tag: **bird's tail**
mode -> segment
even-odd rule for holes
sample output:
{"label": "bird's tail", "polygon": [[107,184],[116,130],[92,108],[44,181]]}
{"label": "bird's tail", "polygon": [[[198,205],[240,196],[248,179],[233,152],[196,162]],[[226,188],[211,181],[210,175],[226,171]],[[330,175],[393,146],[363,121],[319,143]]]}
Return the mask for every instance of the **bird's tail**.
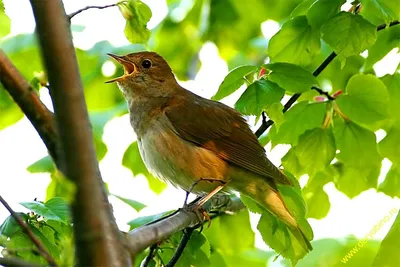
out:
{"label": "bird's tail", "polygon": [[287,208],[278,190],[272,189],[266,182],[253,180],[255,186],[246,186],[245,188],[241,187],[240,192],[250,197],[254,200],[265,209],[274,215],[288,227],[290,231],[293,235],[299,242],[306,252],[310,251],[313,249],[311,244],[309,240],[301,229],[295,218],[292,215]]}

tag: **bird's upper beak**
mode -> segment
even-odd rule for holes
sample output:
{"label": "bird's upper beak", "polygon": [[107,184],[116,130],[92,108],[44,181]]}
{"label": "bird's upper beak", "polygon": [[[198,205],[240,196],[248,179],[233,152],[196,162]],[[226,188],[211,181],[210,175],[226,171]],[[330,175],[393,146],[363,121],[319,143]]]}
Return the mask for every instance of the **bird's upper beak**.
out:
{"label": "bird's upper beak", "polygon": [[113,58],[117,61],[122,65],[124,69],[124,73],[122,76],[106,81],[106,83],[109,83],[118,81],[134,73],[137,69],[135,65],[135,64],[128,60],[123,56],[119,56],[112,54],[108,53],[107,55],[108,55]]}

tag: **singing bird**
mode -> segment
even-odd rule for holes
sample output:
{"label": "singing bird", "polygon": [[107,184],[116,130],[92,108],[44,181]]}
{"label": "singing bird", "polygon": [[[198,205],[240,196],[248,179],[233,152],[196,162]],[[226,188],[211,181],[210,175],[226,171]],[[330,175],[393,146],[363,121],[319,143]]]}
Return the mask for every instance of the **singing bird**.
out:
{"label": "singing bird", "polygon": [[151,173],[160,178],[186,191],[190,191],[199,195],[215,192],[217,188],[223,188],[223,191],[237,191],[250,197],[265,209],[281,220],[290,230],[306,251],[312,250],[312,246],[287,208],[277,188],[277,184],[292,185],[291,181],[275,166],[268,160],[263,147],[251,130],[242,115],[232,108],[218,102],[203,98],[185,89],[178,84],[169,65],[161,56],[154,52],[139,52],[120,56],[109,54],[124,67],[124,74],[120,77],[113,79],[107,82],[116,82],[127,101],[130,114],[130,122],[137,136],[138,145],[142,159]]}

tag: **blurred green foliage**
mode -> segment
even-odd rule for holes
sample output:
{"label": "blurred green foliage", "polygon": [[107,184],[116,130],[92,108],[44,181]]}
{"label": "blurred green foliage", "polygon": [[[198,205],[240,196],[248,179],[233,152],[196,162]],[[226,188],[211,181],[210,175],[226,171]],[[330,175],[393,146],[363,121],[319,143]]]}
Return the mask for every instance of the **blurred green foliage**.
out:
{"label": "blurred green foliage", "polygon": [[[222,0],[167,0],[168,13],[161,23],[151,30],[146,28],[152,11],[140,0],[130,0],[119,4],[121,15],[126,19],[125,36],[135,45],[116,47],[105,41],[99,42],[88,50],[76,49],[87,104],[89,109],[97,155],[100,160],[107,154],[107,147],[102,139],[104,127],[109,120],[127,113],[126,105],[120,92],[112,85],[103,83],[106,79],[102,72],[102,66],[108,60],[106,53],[124,54],[145,49],[155,50],[167,59],[178,79],[185,80],[194,77],[201,64],[198,53],[205,42],[210,41],[216,44],[220,54],[231,70],[212,99],[219,100],[230,95],[245,84],[246,88],[234,107],[245,115],[260,115],[263,111],[276,122],[261,139],[264,144],[288,144],[292,147],[282,159],[283,168],[298,178],[305,173],[310,177],[302,191],[280,188],[287,204],[301,225],[308,218],[323,219],[331,209],[328,196],[322,188],[328,183],[334,183],[336,188],[351,198],[370,188],[374,188],[392,197],[400,197],[400,127],[400,73],[390,74],[377,78],[373,66],[394,48],[400,48],[400,24],[377,32],[377,25],[387,24],[400,18],[400,3],[392,0],[357,0],[350,11],[343,11],[344,0],[252,0],[246,1]],[[248,211],[242,211],[233,216],[225,215],[213,220],[212,226],[202,232],[195,231],[177,266],[266,266],[274,260],[276,253],[262,251],[254,246],[255,235],[250,225]],[[61,266],[73,266],[72,228],[67,204],[74,192],[74,186],[55,169],[50,158],[45,156],[28,167],[29,172],[49,172],[52,180],[47,190],[47,201],[43,203],[37,201],[20,203],[33,212],[19,213]],[[298,262],[298,266],[380,266],[399,266],[398,244],[400,219],[398,218],[383,243],[370,241],[344,263],[343,258],[360,242],[353,238],[342,240],[322,239],[313,242],[314,250]],[[43,71],[38,47],[33,34],[24,34],[0,39],[0,47],[37,90],[44,85],[35,73]],[[294,263],[304,256],[291,241],[286,229],[251,200],[243,197],[243,201],[251,211],[262,214],[257,228],[268,245]],[[1,254],[21,257],[32,262],[44,263],[44,259],[32,251],[33,245],[10,216],[0,227],[0,246],[6,247]],[[147,178],[150,190],[160,194],[165,188],[165,184],[151,175],[141,160],[137,142],[127,148],[121,164],[131,170],[133,176],[141,174]],[[0,84],[0,130],[17,122],[24,116]],[[182,233],[177,233],[160,245],[150,266],[160,266],[170,259],[179,243]],[[280,29],[270,40],[262,35],[261,22],[273,20],[280,24]],[[0,37],[5,37],[10,31],[10,21],[0,0]],[[383,157],[390,160],[392,165],[383,183],[377,185]],[[298,101],[283,115],[283,100],[294,93],[303,93]],[[311,86],[316,86],[332,94],[342,89],[335,100],[316,98],[318,94]],[[129,222],[132,229],[166,214],[139,217]],[[317,78],[313,73],[333,51],[338,55]],[[137,211],[147,206],[135,200],[115,196]],[[383,129],[387,134],[378,144],[375,131]],[[135,266],[139,266],[147,251],[136,257]],[[366,49],[369,55],[359,56]],[[282,264],[291,265],[287,259]],[[303,198],[308,207],[306,213]],[[72,25],[73,31],[80,28]],[[309,228],[306,233],[313,236]],[[177,10],[184,14],[177,16]]]}

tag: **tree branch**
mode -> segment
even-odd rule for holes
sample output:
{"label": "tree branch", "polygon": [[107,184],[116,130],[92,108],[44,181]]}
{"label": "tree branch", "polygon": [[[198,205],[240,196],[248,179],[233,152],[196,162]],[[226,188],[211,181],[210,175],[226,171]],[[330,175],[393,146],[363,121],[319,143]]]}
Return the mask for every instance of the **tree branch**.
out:
{"label": "tree branch", "polygon": [[[321,64],[313,73],[313,76],[317,77],[333,60],[337,55],[335,52],[332,52]],[[263,120],[261,125],[257,131],[255,133],[256,136],[259,137],[271,126],[275,123],[271,120],[265,121],[267,120]],[[302,94],[294,94],[287,102],[284,106],[283,112],[285,113],[297,100],[301,95]],[[377,27],[377,31],[384,30],[387,26],[387,24],[382,24]],[[398,21],[394,21],[389,24],[389,28],[390,27],[400,24],[400,22]],[[321,90],[323,95],[325,95],[329,98],[325,93],[327,93]]]}
{"label": "tree branch", "polygon": [[166,267],[174,267],[177,262],[182,254],[184,250],[184,249],[189,241],[191,236],[195,229],[196,228],[188,228],[184,230],[184,233],[180,241],[179,245],[174,254],[170,260],[165,266]]}
{"label": "tree branch", "polygon": [[127,1],[123,1],[113,4],[111,4],[103,6],[88,6],[78,10],[68,15],[69,20],[70,20],[75,16],[84,11],[91,9],[103,9],[111,7],[117,6],[121,3]]}
{"label": "tree branch", "polygon": [[21,260],[17,258],[5,257],[0,257],[0,265],[6,267],[46,267],[43,265],[39,265]]}
{"label": "tree branch", "polygon": [[[195,212],[181,209],[174,213],[154,222],[144,225],[133,230],[126,235],[126,243],[130,252],[134,255],[152,245],[163,241],[175,233],[187,228],[192,228],[203,222]],[[223,214],[237,212],[245,208],[244,204],[241,202],[240,198],[234,197],[230,197],[226,195],[216,195],[202,207],[208,212],[217,209],[219,213],[216,216]]]}
{"label": "tree branch", "polygon": [[0,196],[0,201],[9,212],[18,224],[28,236],[37,248],[39,253],[44,257],[51,267],[52,266],[57,266],[57,265],[54,260],[51,256],[49,252],[47,250],[35,235],[26,223],[26,222],[21,219],[18,215],[9,205],[3,198],[4,197]]}
{"label": "tree branch", "polygon": [[58,168],[61,170],[61,166],[57,151],[59,151],[54,116],[40,100],[38,96],[31,87],[28,81],[26,81],[22,75],[7,57],[4,52],[0,49],[0,81],[16,103],[18,104],[22,111],[27,117],[35,128],[41,138],[46,146],[49,153]]}
{"label": "tree branch", "polygon": [[38,0],[30,0],[36,22],[39,41],[50,84],[50,94],[54,105],[61,148],[62,165],[65,166],[65,175],[75,183],[76,187],[75,199],[72,205],[72,210],[75,238],[78,266],[131,266],[130,258],[123,246],[120,234],[112,214],[100,173],[93,143],[93,136],[90,125],[74,47],[72,41],[68,18],[66,14],[61,0],[46,1]]}

